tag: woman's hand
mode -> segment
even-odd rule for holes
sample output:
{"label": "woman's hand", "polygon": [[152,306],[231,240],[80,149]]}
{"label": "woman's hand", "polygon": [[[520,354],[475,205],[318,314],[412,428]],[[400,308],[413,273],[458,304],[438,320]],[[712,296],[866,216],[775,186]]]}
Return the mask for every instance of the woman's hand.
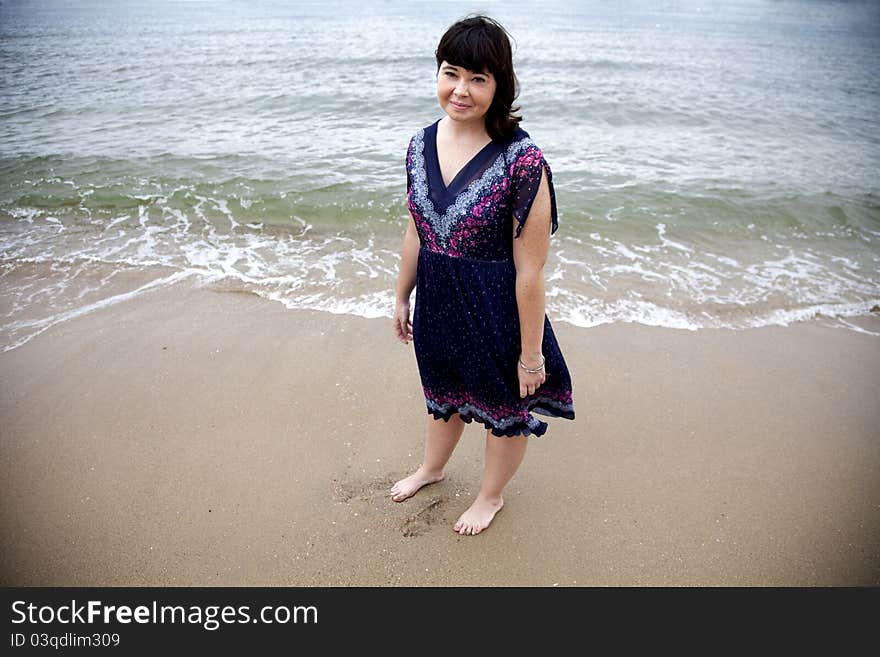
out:
{"label": "woman's hand", "polygon": [[413,339],[412,329],[412,325],[410,321],[410,305],[409,301],[405,301],[397,300],[392,320],[393,326],[393,331],[398,339],[404,344],[406,344]]}
{"label": "woman's hand", "polygon": [[520,365],[519,361],[522,361],[528,368],[533,369],[539,365],[543,359],[543,356],[536,359],[529,359],[521,354],[517,363],[517,368],[519,380],[520,396],[525,397],[534,393],[540,385],[544,383],[546,379],[546,368],[536,373],[529,373]]}

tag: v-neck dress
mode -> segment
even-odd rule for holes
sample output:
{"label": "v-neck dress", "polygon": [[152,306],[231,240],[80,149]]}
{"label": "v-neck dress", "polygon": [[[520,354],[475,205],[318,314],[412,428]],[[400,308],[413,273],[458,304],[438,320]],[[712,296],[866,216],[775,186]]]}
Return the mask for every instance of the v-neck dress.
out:
{"label": "v-neck dress", "polygon": [[532,414],[574,419],[571,378],[548,317],[544,316],[542,351],[545,358],[546,381],[532,394],[520,398],[518,373],[521,339],[516,290],[516,269],[513,259],[513,240],[519,237],[537,193],[542,171],[546,168],[551,200],[552,235],[559,228],[551,170],[539,148],[520,127],[506,140],[493,140],[477,153],[446,186],[441,175],[436,146],[438,121],[418,131],[410,141],[406,157],[408,206],[416,226],[420,242],[417,264],[416,297],[412,322],[413,343],[428,413],[447,422],[455,412],[467,423],[477,420],[497,436],[544,435],[549,425]]}

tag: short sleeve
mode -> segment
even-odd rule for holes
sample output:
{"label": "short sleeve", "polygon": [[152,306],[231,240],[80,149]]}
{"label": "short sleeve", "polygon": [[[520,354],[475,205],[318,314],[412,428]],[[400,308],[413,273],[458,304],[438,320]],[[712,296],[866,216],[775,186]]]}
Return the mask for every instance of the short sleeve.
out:
{"label": "short sleeve", "polygon": [[551,170],[543,155],[542,151],[535,145],[531,144],[516,157],[511,167],[512,175],[511,192],[512,214],[517,224],[515,231],[514,238],[518,237],[525,223],[537,194],[540,184],[542,171],[546,169],[550,197],[551,221],[551,234],[555,233],[558,228],[556,202]]}

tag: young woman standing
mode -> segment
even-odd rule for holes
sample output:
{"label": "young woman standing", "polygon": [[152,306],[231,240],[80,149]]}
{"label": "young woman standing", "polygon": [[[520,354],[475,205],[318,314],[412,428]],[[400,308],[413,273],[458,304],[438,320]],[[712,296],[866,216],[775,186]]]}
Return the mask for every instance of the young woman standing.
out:
{"label": "young woman standing", "polygon": [[[452,527],[460,534],[478,534],[487,527],[504,504],[502,492],[524,458],[529,434],[541,437],[549,426],[531,413],[574,419],[571,379],[545,310],[544,268],[550,237],[558,227],[551,171],[540,149],[520,127],[512,105],[517,92],[509,37],[502,26],[483,15],[458,21],[444,34],[437,49],[437,98],[446,115],[414,134],[407,151],[407,196],[411,218],[404,240],[392,330],[403,343],[413,342],[429,415],[423,464],[413,474],[397,482],[389,492],[397,503],[415,494],[421,487],[444,479],[445,467],[467,423],[477,420],[487,428],[484,475],[478,496]],[[415,312],[410,323],[410,293],[416,288]]]}

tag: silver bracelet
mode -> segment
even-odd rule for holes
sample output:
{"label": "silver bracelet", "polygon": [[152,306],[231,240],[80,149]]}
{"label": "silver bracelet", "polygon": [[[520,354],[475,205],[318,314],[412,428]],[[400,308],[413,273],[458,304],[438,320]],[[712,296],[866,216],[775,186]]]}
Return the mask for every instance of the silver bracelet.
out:
{"label": "silver bracelet", "polygon": [[535,373],[540,372],[544,367],[546,358],[542,354],[542,361],[540,365],[536,368],[530,370],[522,361],[520,357],[519,362],[521,367],[525,370],[530,373]]}

